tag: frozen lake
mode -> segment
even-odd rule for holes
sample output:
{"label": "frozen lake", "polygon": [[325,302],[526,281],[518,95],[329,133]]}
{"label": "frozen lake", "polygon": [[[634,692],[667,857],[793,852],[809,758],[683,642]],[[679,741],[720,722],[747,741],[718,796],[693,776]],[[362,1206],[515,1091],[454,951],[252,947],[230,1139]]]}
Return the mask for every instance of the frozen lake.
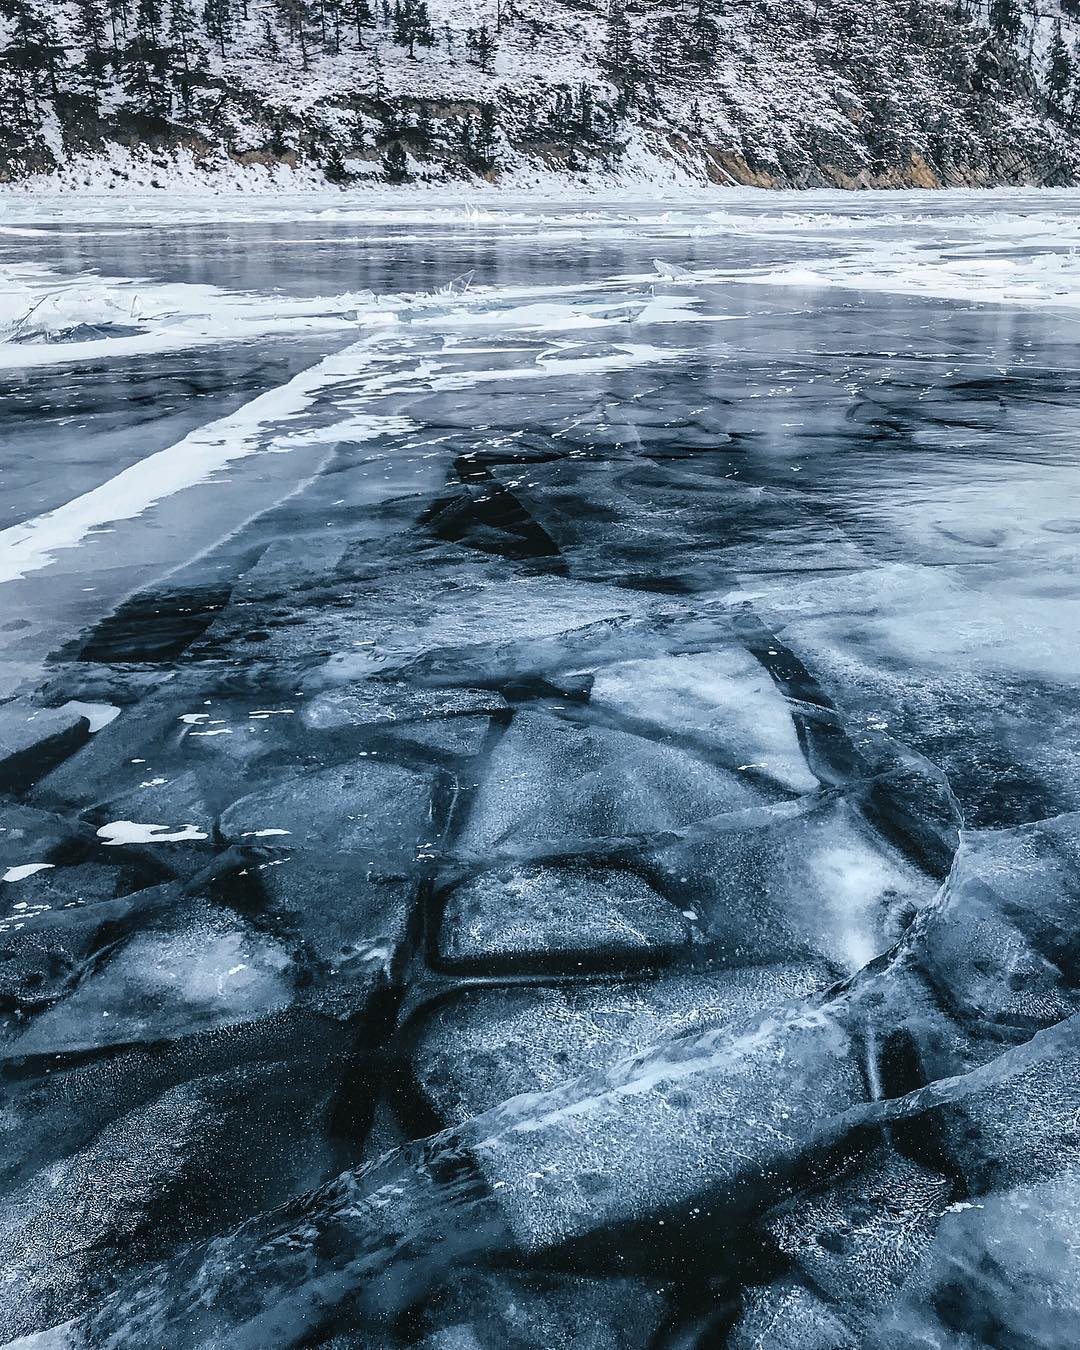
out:
{"label": "frozen lake", "polygon": [[0,220],[0,896],[0,1028],[5,1066],[0,1344],[38,1332],[47,1346],[594,1347],[1074,1346],[1080,1339],[1077,998],[1080,879],[1080,450],[1077,445],[1080,200],[1071,194],[732,194],[675,202],[356,201],[3,202]]}

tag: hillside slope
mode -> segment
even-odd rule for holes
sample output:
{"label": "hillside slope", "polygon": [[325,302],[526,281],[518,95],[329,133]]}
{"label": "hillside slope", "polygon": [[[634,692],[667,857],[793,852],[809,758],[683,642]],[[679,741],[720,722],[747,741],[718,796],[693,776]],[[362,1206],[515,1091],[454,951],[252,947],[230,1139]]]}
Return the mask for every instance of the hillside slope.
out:
{"label": "hillside slope", "polygon": [[177,179],[278,183],[487,179],[522,185],[556,176],[601,183],[664,179],[771,186],[910,186],[1074,183],[1080,176],[1072,0],[1027,14],[1018,0],[991,0],[985,14],[945,0],[696,0],[684,3],[611,0],[194,0],[0,0],[0,182],[46,174],[67,183],[164,184]]}

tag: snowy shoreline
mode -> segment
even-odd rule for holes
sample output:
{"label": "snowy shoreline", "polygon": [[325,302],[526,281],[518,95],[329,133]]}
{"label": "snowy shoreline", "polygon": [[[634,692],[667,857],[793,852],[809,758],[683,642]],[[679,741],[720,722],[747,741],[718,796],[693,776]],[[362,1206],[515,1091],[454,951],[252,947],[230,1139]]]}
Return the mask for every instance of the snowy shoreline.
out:
{"label": "snowy shoreline", "polygon": [[344,210],[377,209],[396,220],[422,207],[474,209],[476,203],[537,207],[580,202],[603,208],[654,206],[665,210],[750,202],[769,210],[780,204],[849,203],[854,212],[881,203],[940,205],[961,202],[976,206],[1016,200],[1042,208],[1053,202],[1080,203],[1080,187],[821,188],[766,187],[738,184],[708,184],[676,175],[660,180],[634,176],[569,180],[563,175],[507,177],[496,183],[481,179],[458,183],[418,182],[392,186],[378,180],[332,187],[317,170],[285,170],[274,177],[260,166],[237,167],[237,174],[181,178],[158,188],[143,183],[125,187],[102,182],[92,185],[45,174],[11,182],[0,182],[0,222],[37,216],[44,205],[71,219],[86,220],[85,210],[111,209],[119,218],[142,212],[165,212],[173,220],[181,208],[203,209],[243,199],[253,212],[270,206],[277,212],[306,209],[313,200],[324,199],[323,216],[337,206]]}

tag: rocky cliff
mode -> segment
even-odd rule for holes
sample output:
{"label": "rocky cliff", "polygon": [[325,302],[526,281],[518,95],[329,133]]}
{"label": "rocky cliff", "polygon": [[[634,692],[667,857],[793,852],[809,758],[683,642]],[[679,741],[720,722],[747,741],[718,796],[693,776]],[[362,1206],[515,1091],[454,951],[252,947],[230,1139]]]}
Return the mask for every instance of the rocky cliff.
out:
{"label": "rocky cliff", "polygon": [[2,0],[0,21],[0,178],[10,181],[49,174],[70,185],[164,185],[177,180],[278,184],[490,180],[522,185],[555,179],[603,184],[663,179],[783,187],[1068,184],[1079,174],[1072,2],[1027,13],[1019,0],[991,0],[988,10],[933,0],[692,0],[683,3],[601,0],[209,0],[196,9],[190,0]]}

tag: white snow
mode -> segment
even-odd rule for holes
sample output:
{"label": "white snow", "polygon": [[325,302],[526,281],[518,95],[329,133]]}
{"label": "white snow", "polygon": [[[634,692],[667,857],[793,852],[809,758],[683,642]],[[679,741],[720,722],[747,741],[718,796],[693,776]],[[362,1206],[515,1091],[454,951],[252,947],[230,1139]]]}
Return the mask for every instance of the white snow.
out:
{"label": "white snow", "polygon": [[63,710],[70,710],[83,716],[88,720],[90,733],[93,734],[109,725],[120,715],[121,709],[114,705],[103,703],[86,702],[79,700],[71,700],[63,705]]}
{"label": "white snow", "polygon": [[116,821],[98,828],[97,834],[107,846],[169,842],[199,841],[207,839],[208,835],[196,826],[189,824],[177,829],[166,825],[138,823],[129,821]]}
{"label": "white snow", "polygon": [[[208,284],[151,282],[136,278],[103,277],[91,272],[67,274],[37,264],[11,263],[0,265],[0,368],[28,368],[107,355],[118,357],[171,352],[193,347],[282,335],[339,331],[393,320],[393,315],[368,292],[297,300],[278,294],[233,292]],[[77,340],[63,340],[66,330],[92,330]]]}
{"label": "white snow", "polygon": [[0,879],[0,881],[14,883],[34,875],[44,870],[51,869],[55,865],[45,862],[39,862],[19,865],[8,868]]}
{"label": "white snow", "polygon": [[75,547],[91,532],[116,521],[133,519],[166,497],[210,478],[230,463],[266,448],[271,425],[301,413],[328,383],[357,374],[365,362],[363,343],[353,345],[304,371],[284,385],[261,394],[234,413],[193,432],[174,445],[141,460],[94,489],[45,514],[0,531],[0,582],[15,579],[52,562],[58,550]]}

